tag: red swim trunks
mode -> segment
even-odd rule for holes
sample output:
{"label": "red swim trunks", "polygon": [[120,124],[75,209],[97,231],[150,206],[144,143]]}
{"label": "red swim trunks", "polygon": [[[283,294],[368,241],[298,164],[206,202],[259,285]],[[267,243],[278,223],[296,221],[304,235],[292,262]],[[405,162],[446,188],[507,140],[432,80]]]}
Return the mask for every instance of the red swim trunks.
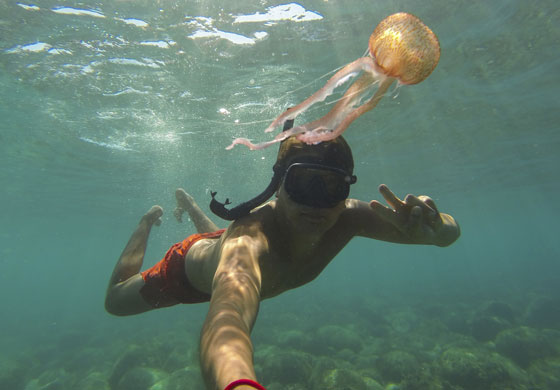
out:
{"label": "red swim trunks", "polygon": [[193,303],[208,302],[211,296],[194,288],[189,281],[185,272],[185,260],[188,250],[197,242],[202,239],[211,238],[217,238],[221,236],[225,229],[214,232],[191,235],[181,242],[174,244],[167,252],[163,259],[149,269],[141,273],[143,279],[146,283],[140,290],[142,297],[152,306],[158,308],[171,306],[180,303]]}

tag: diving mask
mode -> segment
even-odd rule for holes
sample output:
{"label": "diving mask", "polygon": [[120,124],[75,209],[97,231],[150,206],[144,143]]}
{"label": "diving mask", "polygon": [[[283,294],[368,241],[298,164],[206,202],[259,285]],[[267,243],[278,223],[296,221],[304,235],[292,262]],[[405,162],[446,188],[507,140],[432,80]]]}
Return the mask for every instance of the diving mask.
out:
{"label": "diving mask", "polygon": [[357,179],[355,175],[350,175],[344,170],[339,168],[313,163],[293,163],[287,168],[284,178],[284,187],[290,199],[299,204],[315,208],[332,208],[348,197],[350,189],[350,185],[355,183]]}

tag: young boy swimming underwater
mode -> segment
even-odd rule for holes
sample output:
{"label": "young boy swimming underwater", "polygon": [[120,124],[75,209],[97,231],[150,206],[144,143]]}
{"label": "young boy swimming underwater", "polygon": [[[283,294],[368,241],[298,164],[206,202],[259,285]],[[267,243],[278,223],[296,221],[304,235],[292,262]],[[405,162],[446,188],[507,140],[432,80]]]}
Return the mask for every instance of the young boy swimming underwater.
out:
{"label": "young boy swimming underwater", "polygon": [[[460,236],[460,228],[451,216],[440,212],[429,197],[409,195],[402,201],[383,185],[378,188],[390,207],[376,201],[366,202],[348,198],[350,186],[357,180],[353,173],[354,163],[350,147],[342,137],[315,145],[307,145],[292,137],[282,142],[274,169],[274,177],[265,191],[254,199],[230,210],[213,199],[211,209],[225,219],[234,220],[227,229],[220,230],[199,208],[191,197],[182,188],[176,191],[178,207],[175,214],[179,221],[184,210],[189,214],[199,232],[172,246],[163,259],[153,267],[140,273],[151,227],[163,214],[162,207],[154,206],[143,216],[120,257],[110,279],[105,302],[106,311],[115,315],[129,315],[182,303],[211,302],[201,334],[200,347],[201,368],[208,389],[247,390],[265,388],[257,382],[253,364],[253,350],[250,334],[256,319],[260,301],[312,281],[346,245],[355,236],[400,243],[448,246]],[[275,192],[277,198],[266,202]]]}

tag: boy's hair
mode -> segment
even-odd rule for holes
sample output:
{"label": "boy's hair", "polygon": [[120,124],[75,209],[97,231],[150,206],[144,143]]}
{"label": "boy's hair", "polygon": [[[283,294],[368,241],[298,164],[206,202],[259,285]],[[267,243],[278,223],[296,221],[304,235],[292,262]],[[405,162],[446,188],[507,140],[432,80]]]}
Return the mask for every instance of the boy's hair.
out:
{"label": "boy's hair", "polygon": [[324,141],[318,144],[310,145],[298,140],[293,135],[281,143],[279,150],[276,164],[286,170],[292,164],[296,162],[303,162],[316,163],[324,165],[343,169],[350,174],[353,174],[354,162],[352,152],[349,146],[342,136],[329,141]]}

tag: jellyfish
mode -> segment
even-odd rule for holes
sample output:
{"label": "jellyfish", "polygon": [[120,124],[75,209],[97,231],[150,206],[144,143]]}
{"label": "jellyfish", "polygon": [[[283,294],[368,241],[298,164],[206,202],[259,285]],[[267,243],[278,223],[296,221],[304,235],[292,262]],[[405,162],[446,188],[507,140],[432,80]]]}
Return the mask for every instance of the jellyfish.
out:
{"label": "jellyfish", "polygon": [[313,144],[333,139],[341,135],[353,121],[376,106],[394,82],[404,85],[411,85],[419,83],[427,78],[437,65],[440,55],[440,47],[436,35],[416,16],[406,13],[397,13],[387,17],[379,23],[370,36],[367,55],[347,64],[333,75],[324,86],[302,102],[287,110],[269,125],[265,132],[271,132],[280,127],[288,120],[292,120],[315,104],[323,101],[333,93],[335,89],[359,75],[329,112],[321,118],[280,133],[271,141],[255,144],[245,138],[238,138],[226,149],[230,149],[239,143],[253,150],[262,149],[295,135],[298,139],[308,144]]}

